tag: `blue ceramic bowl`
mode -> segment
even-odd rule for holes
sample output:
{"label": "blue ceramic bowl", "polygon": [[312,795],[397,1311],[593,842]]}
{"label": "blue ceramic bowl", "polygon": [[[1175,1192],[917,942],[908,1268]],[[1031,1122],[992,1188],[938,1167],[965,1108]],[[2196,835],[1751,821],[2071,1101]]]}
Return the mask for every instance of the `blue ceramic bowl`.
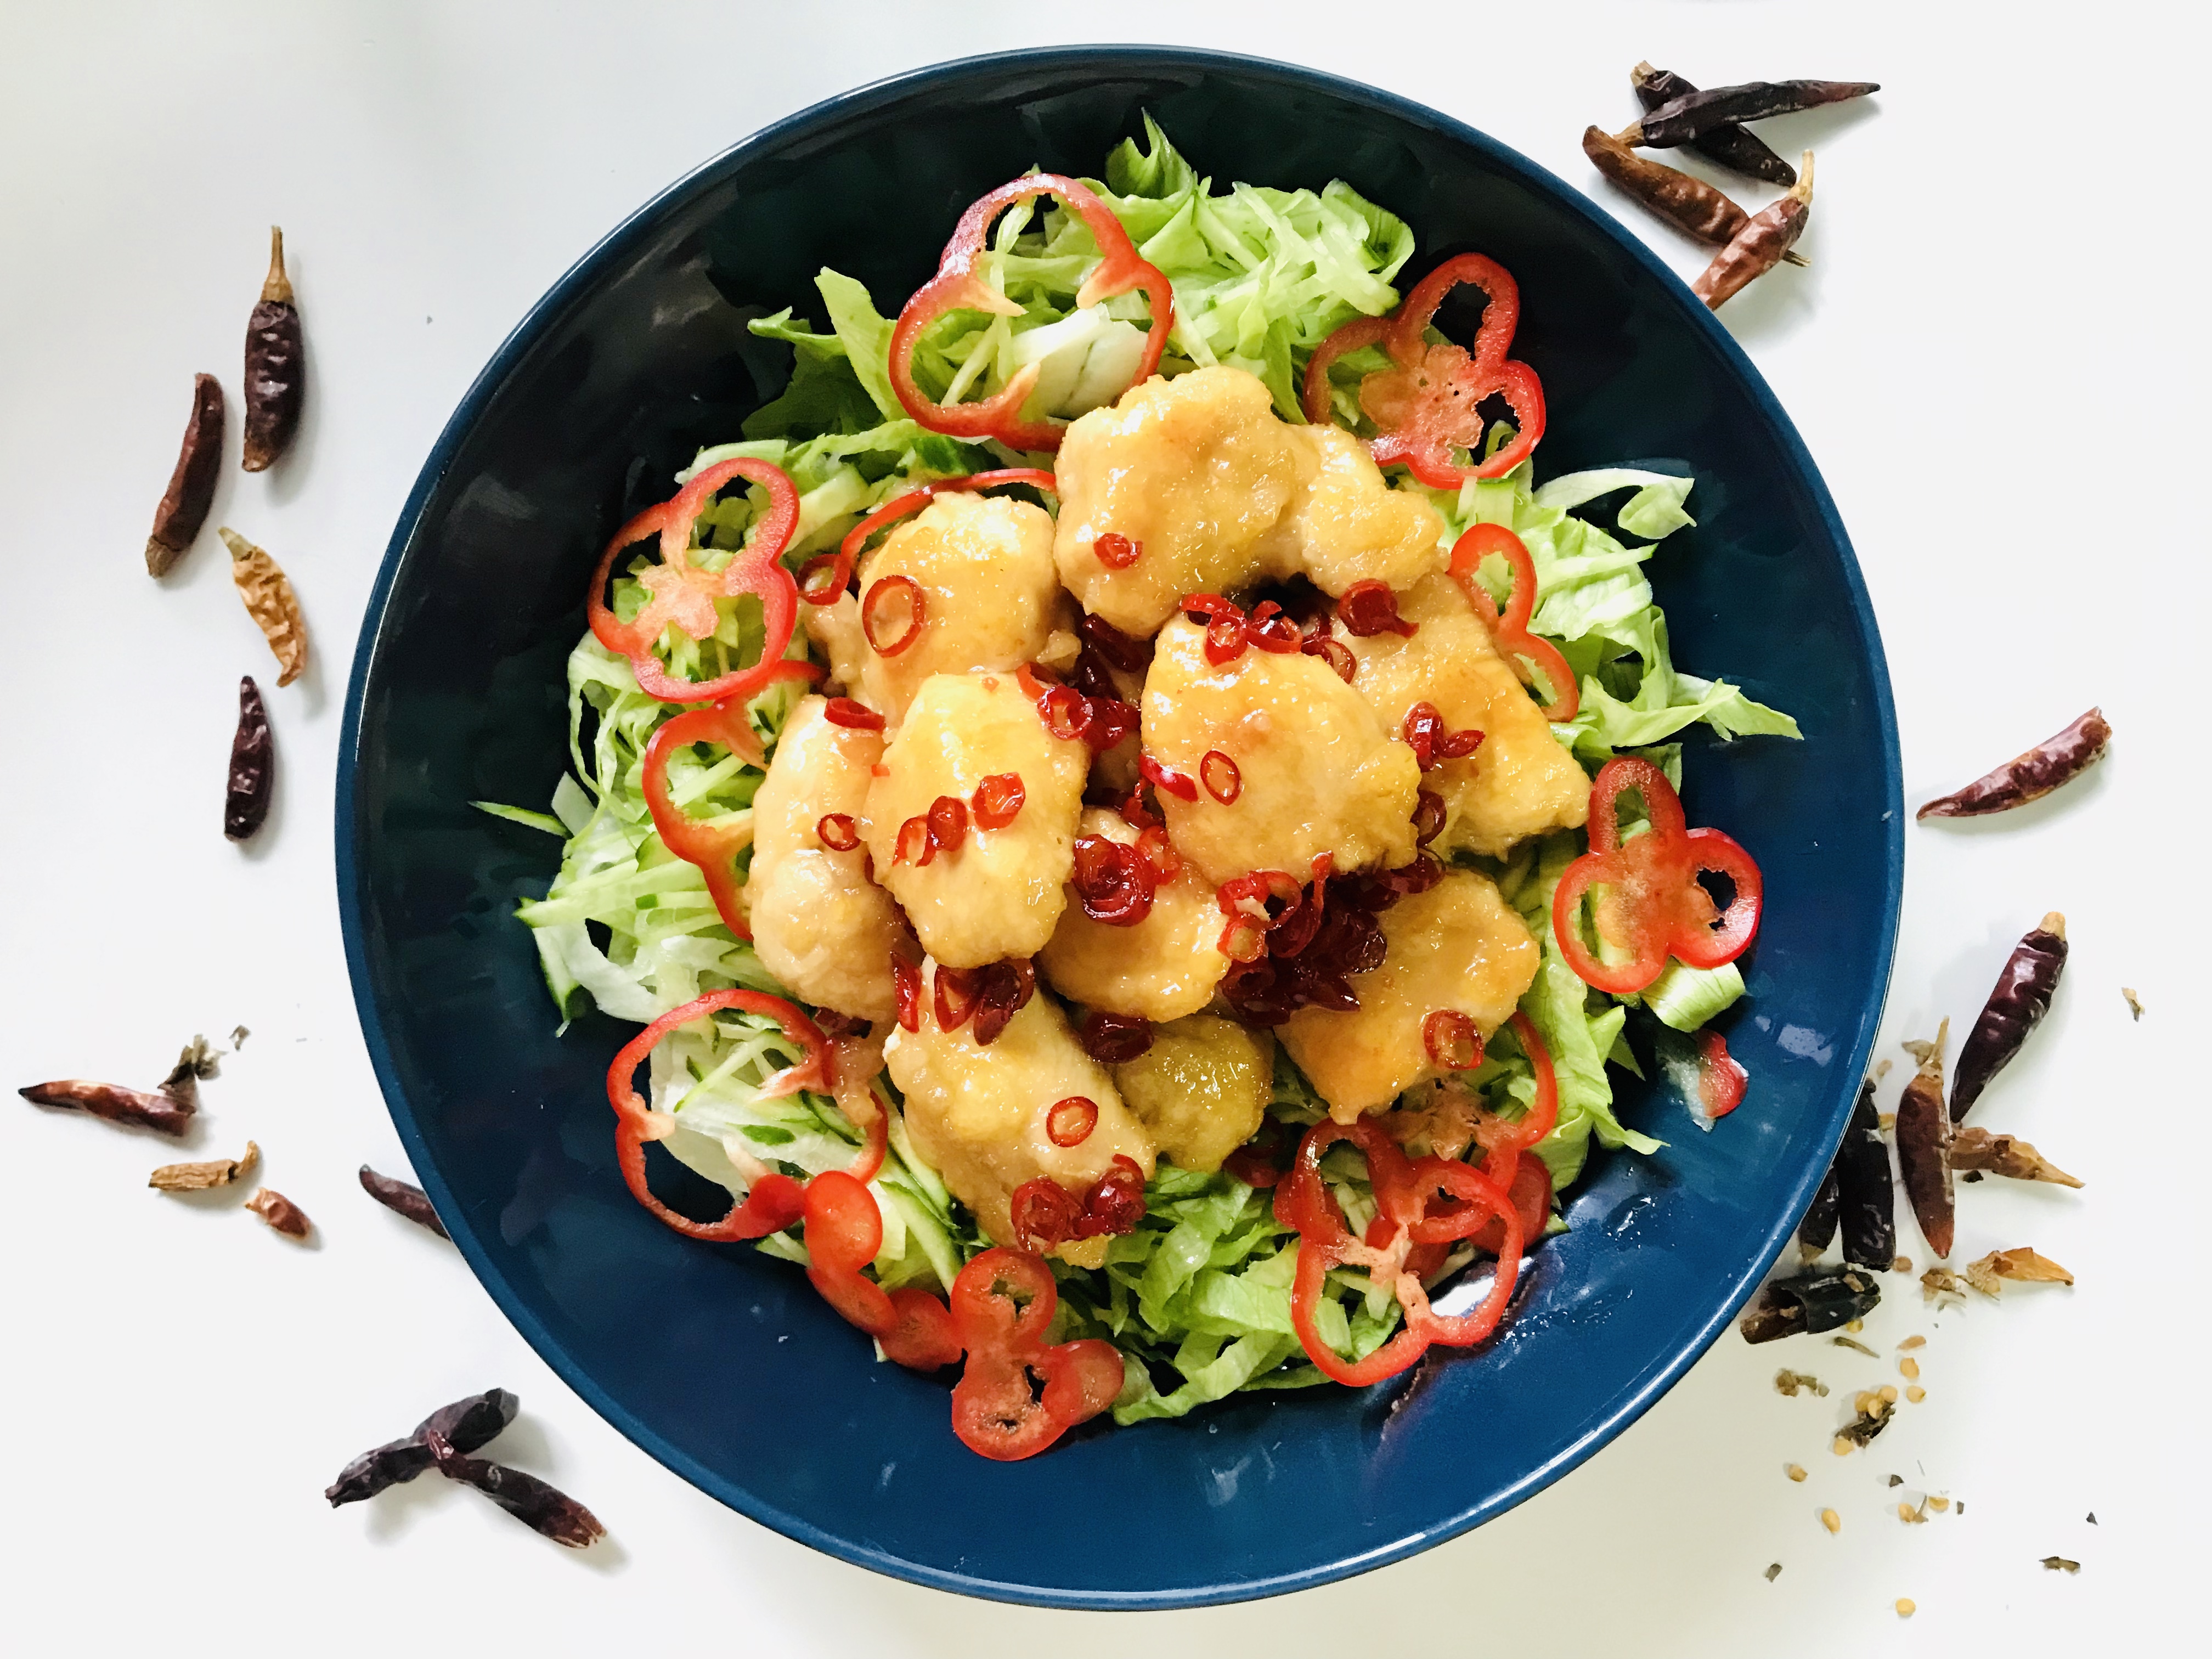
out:
{"label": "blue ceramic bowl", "polygon": [[[1404,1557],[1500,1513],[1577,1465],[1650,1405],[1724,1328],[1785,1241],[1835,1146],[1880,1017],[1901,884],[1898,746],[1879,637],[1845,534],[1810,458],[1756,370],[1681,283],[1582,195],[1483,135],[1429,109],[1303,69],[1188,51],[1120,48],[1020,52],[928,70],[831,101],[769,129],[667,191],[592,251],[527,316],[468,392],[428,460],[391,542],[353,665],[338,785],[337,862],[349,966],[369,1051],[409,1154],[468,1261],[531,1343],[594,1407],[654,1457],[746,1516],[852,1562],[933,1586],[1009,1600],[1098,1608],[1229,1601],[1310,1585]],[[582,630],[586,578],[606,535],[781,384],[783,351],[747,334],[747,317],[811,300],[813,271],[834,263],[892,304],[926,278],[961,207],[1030,166],[1091,174],[1148,109],[1216,179],[1317,187],[1337,176],[1412,222],[1424,262],[1480,247],[1516,273],[1525,307],[1515,351],[1541,373],[1552,422],[1538,456],[1544,476],[1615,461],[1694,472],[1698,528],[1671,538],[1650,566],[1680,662],[1796,713],[1806,740],[1691,745],[1685,795],[1692,822],[1725,825],[1764,866],[1766,920],[1728,1037],[1753,1078],[1747,1104],[1708,1135],[1673,1101],[1624,1079],[1622,1115],[1670,1143],[1657,1158],[1595,1158],[1507,1332],[1482,1352],[1435,1360],[1381,1389],[1248,1395],[1177,1422],[1081,1432],[1031,1462],[987,1462],[953,1438],[943,1385],[880,1364],[793,1270],[746,1249],[685,1242],[632,1203],[617,1173],[602,1075],[625,1030],[595,1015],[559,1037],[528,938],[509,912],[555,868],[545,838],[471,811],[472,799],[544,804],[565,763],[562,661]],[[1018,1518],[1067,1510],[1088,1517],[1083,1550],[1048,1550]]]}

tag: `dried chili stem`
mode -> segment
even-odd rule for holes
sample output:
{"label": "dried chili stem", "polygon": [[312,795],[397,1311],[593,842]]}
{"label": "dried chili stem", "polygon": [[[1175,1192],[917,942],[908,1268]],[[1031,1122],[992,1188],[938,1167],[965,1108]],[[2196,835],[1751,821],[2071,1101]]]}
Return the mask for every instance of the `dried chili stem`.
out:
{"label": "dried chili stem", "polygon": [[284,264],[282,228],[272,226],[270,265],[261,295],[251,317],[245,349],[246,419],[242,465],[246,471],[262,471],[279,459],[292,441],[299,422],[303,398],[303,337],[293,291]]}
{"label": "dried chili stem", "polygon": [[360,1167],[359,1178],[363,1189],[374,1199],[396,1212],[443,1237],[450,1237],[424,1191],[410,1183],[383,1176],[365,1164]]}
{"label": "dried chili stem", "polygon": [[240,713],[229,765],[224,817],[224,834],[233,841],[243,841],[253,836],[265,822],[273,795],[275,763],[272,736],[264,705],[255,681],[249,676],[241,678],[240,687]]}
{"label": "dried chili stem", "polygon": [[1787,193],[1751,217],[1692,284],[1692,290],[1711,309],[1717,309],[1750,283],[1776,265],[1800,236],[1808,221],[1814,188],[1814,153],[1808,150],[1803,153],[1800,179]]}
{"label": "dried chili stem", "polygon": [[219,468],[224,414],[224,398],[216,377],[201,373],[195,376],[193,404],[173,471],[158,507],[144,555],[149,575],[164,575],[197,538],[210,508]]}
{"label": "dried chili stem", "polygon": [[[1718,165],[1746,176],[1786,188],[1796,183],[1796,173],[1784,158],[1747,129],[1732,124],[1717,126],[1691,140],[1688,147]],[[1672,100],[1700,89],[1674,72],[1655,69],[1649,62],[1640,62],[1631,73],[1632,86],[1639,102],[1647,112],[1654,111]]]}
{"label": "dried chili stem", "polygon": [[1957,792],[1930,800],[1919,809],[1915,817],[1981,816],[2009,810],[2035,801],[2075,778],[2104,755],[2112,731],[2098,708],[2093,708],[2057,734],[2000,766]]}
{"label": "dried chili stem", "polygon": [[1900,1175],[1921,1230],[1937,1258],[1948,1257],[1954,1234],[1955,1210],[1951,1169],[1948,1159],[1952,1123],[1944,1104],[1942,1058],[1948,1035],[1948,1019],[1944,1020],[1933,1043],[1915,1046],[1919,1066],[1899,1097],[1895,1128]]}
{"label": "dried chili stem", "polygon": [[249,614],[261,629],[280,665],[279,687],[289,685],[305,671],[309,648],[304,620],[295,593],[283,572],[266,551],[225,526],[218,531],[232,555],[234,580]]}

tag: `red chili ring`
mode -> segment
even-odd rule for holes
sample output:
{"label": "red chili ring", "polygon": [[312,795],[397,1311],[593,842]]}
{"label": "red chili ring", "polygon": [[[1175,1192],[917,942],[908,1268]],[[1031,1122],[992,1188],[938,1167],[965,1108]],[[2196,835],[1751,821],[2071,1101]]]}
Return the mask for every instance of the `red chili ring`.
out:
{"label": "red chili ring", "polygon": [[1111,569],[1125,569],[1134,564],[1142,555],[1142,544],[1117,532],[1109,532],[1097,536],[1091,543],[1091,551],[1102,564]]}
{"label": "red chili ring", "polygon": [[921,973],[915,964],[895,952],[891,954],[890,963],[896,992],[898,1024],[909,1034],[919,1031],[921,985]]}
{"label": "red chili ring", "polygon": [[974,1012],[981,1000],[980,974],[974,971],[956,969],[939,965],[934,974],[933,996],[936,1020],[940,1031],[949,1033],[958,1030]]}
{"label": "red chili ring", "polygon": [[1456,1010],[1443,1009],[1431,1012],[1423,1022],[1423,1043],[1432,1062],[1449,1070],[1470,1070],[1480,1064],[1484,1055],[1484,1043],[1470,1017]]}
{"label": "red chili ring", "polygon": [[848,729],[881,731],[885,727],[884,716],[848,696],[829,698],[824,709],[824,718],[833,724]]}
{"label": "red chili ring", "polygon": [[1102,1010],[1091,1012],[1079,1029],[1078,1038],[1087,1054],[1103,1064],[1115,1065],[1131,1062],[1150,1049],[1154,1039],[1152,1023],[1141,1018],[1121,1015]]}
{"label": "red chili ring", "polygon": [[1423,787],[1419,789],[1413,822],[1417,846],[1425,846],[1442,832],[1446,822],[1446,806],[1442,796],[1434,791]]}
{"label": "red chili ring", "polygon": [[957,850],[965,841],[969,821],[967,805],[957,797],[945,795],[936,799],[927,815],[927,834],[933,848],[950,854]]}
{"label": "red chili ring", "polygon": [[1220,749],[1207,750],[1200,762],[1200,776],[1208,793],[1220,804],[1232,805],[1240,796],[1242,789],[1241,769],[1232,757]]}
{"label": "red chili ring", "polygon": [[1395,595],[1385,582],[1371,579],[1352,584],[1337,601],[1337,613],[1348,632],[1358,637],[1370,637],[1388,631],[1409,639],[1417,630],[1417,625],[1404,620],[1399,614]]}
{"label": "red chili ring", "polygon": [[[801,567],[796,578],[800,599],[820,607],[834,604],[846,591],[850,580],[850,566],[841,554],[822,553],[809,558]],[[827,580],[817,581],[817,573],[830,572]]]}
{"label": "red chili ring", "polygon": [[1155,824],[1142,830],[1135,844],[1139,855],[1151,869],[1159,884],[1171,883],[1180,876],[1183,866],[1181,856],[1172,844],[1164,827]]}
{"label": "red chili ring", "polygon": [[1085,1142],[1095,1130],[1100,1111],[1096,1103],[1086,1097],[1074,1096],[1060,1099],[1048,1109],[1046,1119],[1046,1133],[1054,1146],[1070,1149]]}
{"label": "red chili ring", "polygon": [[1266,952],[1267,924],[1260,919],[1240,911],[1230,918],[1218,942],[1217,950],[1234,962],[1248,964],[1258,961]]}
{"label": "red chili ring", "polygon": [[1358,666],[1358,659],[1346,645],[1333,638],[1323,637],[1308,641],[1304,647],[1305,653],[1320,657],[1348,684],[1353,683]]}
{"label": "red chili ring", "polygon": [[1048,690],[1039,702],[1039,711],[1048,729],[1054,738],[1066,741],[1080,741],[1091,724],[1091,701],[1067,685],[1055,685]]}
{"label": "red chili ring", "polygon": [[[878,655],[887,658],[896,657],[908,648],[921,635],[925,623],[927,607],[924,591],[913,579],[902,574],[880,578],[869,587],[861,606],[863,629],[870,645]],[[887,593],[904,595],[910,609],[909,622],[904,632],[887,644],[878,637],[877,617],[878,603]]]}
{"label": "red chili ring", "polygon": [[1194,803],[1198,798],[1197,782],[1187,775],[1164,766],[1148,756],[1139,756],[1139,764],[1140,775],[1157,788],[1186,802]]}
{"label": "red chili ring", "polygon": [[1025,802],[1025,787],[1019,774],[1011,772],[987,776],[975,789],[972,804],[974,823],[978,830],[995,830],[1007,827],[1017,818]]}
{"label": "red chili ring", "polygon": [[826,814],[817,820],[816,830],[817,839],[824,847],[836,852],[849,852],[860,844],[855,820],[847,814]]}
{"label": "red chili ring", "polygon": [[1249,641],[1249,624],[1242,616],[1217,617],[1207,624],[1204,639],[1204,653],[1210,665],[1221,666],[1236,660],[1243,653]]}
{"label": "red chili ring", "polygon": [[906,820],[901,826],[895,846],[894,863],[906,863],[918,867],[928,865],[935,854],[936,846],[930,837],[927,816],[915,816]]}

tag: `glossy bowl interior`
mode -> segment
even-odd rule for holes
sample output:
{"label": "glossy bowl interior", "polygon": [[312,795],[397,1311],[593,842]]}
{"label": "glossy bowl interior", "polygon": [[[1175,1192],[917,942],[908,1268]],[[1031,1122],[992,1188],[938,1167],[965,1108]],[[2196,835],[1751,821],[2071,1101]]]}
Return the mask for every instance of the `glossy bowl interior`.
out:
{"label": "glossy bowl interior", "polygon": [[[701,1488],[778,1530],[863,1565],[951,1589],[1043,1604],[1153,1607],[1231,1600],[1311,1584],[1396,1559],[1489,1518],[1572,1468],[1650,1405],[1725,1326],[1780,1248],[1835,1144],[1881,1012],[1900,889],[1902,820],[1895,732],[1881,646],[1853,556],[1813,463],[1758,373],[1685,288],[1603,212],[1521,156],[1437,112],[1317,73],[1212,54],[1129,47],[1012,54],[929,70],[819,106],[748,141],[672,188],[591,252],[523,321],[465,398],[427,463],[390,544],[353,668],[339,781],[337,864],[349,960],[370,1054],[414,1164],[471,1264],[534,1347],[624,1434]],[[1728,1038],[1753,1079],[1747,1105],[1708,1135],[1673,1101],[1619,1074],[1624,1117],[1670,1143],[1656,1158],[1596,1157],[1501,1338],[1363,1394],[1331,1389],[1240,1398],[1180,1421],[1082,1431],[1034,1462],[994,1465],[954,1440],[943,1384],[879,1364],[793,1270],[743,1248],[687,1243],[634,1205],[617,1175],[603,1073],[627,1029],[594,1015],[559,1036],[529,939],[509,912],[556,867],[546,837],[471,811],[473,799],[543,805],[565,763],[563,659],[582,630],[585,580],[605,536],[781,383],[787,354],[747,334],[746,318],[811,301],[817,267],[834,264],[893,306],[927,276],[961,207],[1030,166],[1092,176],[1147,109],[1215,179],[1318,187],[1340,175],[1413,224],[1420,269],[1476,247],[1516,273],[1525,305],[1516,351],[1541,373],[1551,412],[1539,476],[1624,461],[1695,473],[1697,529],[1671,538],[1650,568],[1682,665],[1794,711],[1806,740],[1692,744],[1684,795],[1692,821],[1727,827],[1763,865],[1767,918]],[[1086,1516],[1082,1550],[1044,1549],[1020,1516]]]}

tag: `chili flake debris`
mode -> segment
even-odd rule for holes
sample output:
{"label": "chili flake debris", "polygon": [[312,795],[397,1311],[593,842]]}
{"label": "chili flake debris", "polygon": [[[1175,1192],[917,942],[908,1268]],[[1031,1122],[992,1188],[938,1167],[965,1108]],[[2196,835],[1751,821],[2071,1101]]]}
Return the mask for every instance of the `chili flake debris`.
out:
{"label": "chili flake debris", "polygon": [[1998,1295],[2002,1280],[2075,1284],[2074,1276],[2065,1268],[2027,1247],[2019,1247],[2008,1250],[1996,1251],[1968,1266],[1964,1271],[1966,1282],[1993,1298]]}
{"label": "chili flake debris", "polygon": [[1878,1357],[1873,1349],[1847,1336],[1838,1336],[1832,1339],[1832,1345],[1844,1347],[1870,1357]]}
{"label": "chili flake debris", "polygon": [[1895,1402],[1875,1394],[1862,1394],[1856,1403],[1856,1416],[1854,1421],[1838,1431],[1836,1439],[1839,1455],[1855,1445],[1862,1448],[1870,1443],[1888,1425],[1893,1414]]}
{"label": "chili flake debris", "polygon": [[305,1240],[312,1231],[312,1224],[304,1212],[290,1200],[273,1189],[264,1188],[245,1206],[258,1214],[272,1230],[295,1240]]}
{"label": "chili flake debris", "polygon": [[1818,1397],[1826,1397],[1829,1389],[1814,1376],[1786,1369],[1778,1370],[1774,1379],[1774,1385],[1778,1393],[1789,1397],[1796,1397],[1802,1389]]}
{"label": "chili flake debris", "polygon": [[233,1184],[253,1170],[259,1161],[258,1145],[249,1139],[240,1158],[162,1165],[151,1173],[149,1184],[151,1188],[170,1192],[204,1190]]}
{"label": "chili flake debris", "polygon": [[1765,1572],[1764,1577],[1767,1582],[1771,1583],[1778,1577],[1782,1569],[1782,1564],[1778,1562],[1771,1564]]}
{"label": "chili flake debris", "polygon": [[2139,1021],[2142,1016],[2143,1010],[2136,992],[2131,988],[2122,987],[2122,994],[2129,1007],[2133,1020]]}
{"label": "chili flake debris", "polygon": [[2069,1573],[2078,1573],[2081,1565],[2080,1562],[2055,1555],[2042,1558],[2042,1564],[2046,1570],[2065,1571]]}

